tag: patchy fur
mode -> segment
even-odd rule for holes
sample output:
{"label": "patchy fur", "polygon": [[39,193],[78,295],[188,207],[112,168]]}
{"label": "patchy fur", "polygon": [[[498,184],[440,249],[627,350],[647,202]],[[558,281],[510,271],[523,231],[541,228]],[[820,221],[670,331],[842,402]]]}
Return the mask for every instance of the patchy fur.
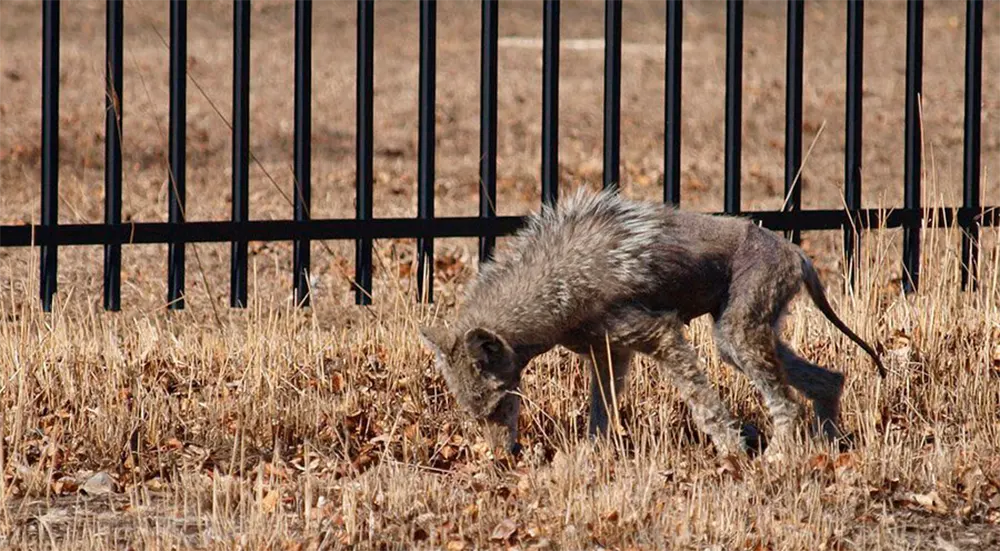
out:
{"label": "patchy fur", "polygon": [[827,302],[812,264],[798,247],[744,219],[687,212],[657,204],[632,201],[612,192],[588,193],[580,191],[555,209],[546,208],[534,216],[499,254],[496,260],[483,266],[454,322],[447,328],[421,328],[421,335],[437,356],[437,365],[460,405],[476,416],[508,427],[512,449],[517,443],[520,373],[533,357],[559,344],[581,355],[592,368],[590,434],[605,433],[608,423],[607,406],[612,400],[612,385],[620,395],[633,352],[654,357],[688,403],[696,423],[723,452],[735,452],[750,446],[741,435],[741,428],[697,365],[696,354],[683,335],[683,326],[696,317],[710,313],[715,321],[715,338],[721,356],[748,376],[760,391],[774,421],[776,438],[786,440],[801,409],[790,392],[789,384],[814,402],[818,424],[830,438],[841,436],[837,426],[843,376],[798,358],[778,337],[776,324],[804,281],[811,297],[827,318],[872,356],[884,376],[883,368],[874,351],[838,319]]}

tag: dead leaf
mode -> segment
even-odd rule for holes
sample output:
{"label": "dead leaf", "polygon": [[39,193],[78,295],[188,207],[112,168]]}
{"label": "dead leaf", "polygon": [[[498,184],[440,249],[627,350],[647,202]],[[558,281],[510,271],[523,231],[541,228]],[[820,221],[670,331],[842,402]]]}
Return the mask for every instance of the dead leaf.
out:
{"label": "dead leaf", "polygon": [[446,548],[449,551],[463,551],[466,545],[463,540],[452,540],[447,543]]}
{"label": "dead leaf", "polygon": [[70,477],[63,477],[52,483],[52,492],[58,495],[66,495],[77,491],[79,487],[77,481]]}
{"label": "dead leaf", "polygon": [[857,457],[852,453],[846,452],[838,454],[833,464],[836,471],[841,472],[841,471],[853,468],[857,463]]}
{"label": "dead leaf", "polygon": [[330,378],[330,382],[331,390],[334,394],[338,394],[342,392],[345,386],[345,382],[343,376],[338,372],[332,372]]}
{"label": "dead leaf", "polygon": [[272,489],[261,499],[261,510],[265,513],[272,513],[276,508],[280,500],[280,494],[276,489]]}
{"label": "dead leaf", "polygon": [[161,492],[167,490],[168,486],[160,477],[155,477],[145,482],[147,490],[155,492]]}
{"label": "dead leaf", "polygon": [[946,511],[944,502],[935,490],[928,493],[914,493],[912,492],[906,495],[905,499],[931,512],[942,513]]}
{"label": "dead leaf", "polygon": [[443,447],[440,452],[441,457],[445,459],[450,461],[458,455],[458,449],[450,444]]}
{"label": "dead leaf", "polygon": [[102,471],[90,476],[80,488],[81,492],[92,496],[109,494],[115,492],[116,484],[113,478],[107,473]]}
{"label": "dead leaf", "polygon": [[500,542],[507,541],[517,532],[517,525],[512,519],[506,518],[498,524],[496,526],[491,533],[490,538],[491,541],[498,541]]}
{"label": "dead leaf", "polygon": [[828,455],[823,453],[812,456],[808,463],[811,470],[820,473],[828,473],[833,471],[833,463]]}

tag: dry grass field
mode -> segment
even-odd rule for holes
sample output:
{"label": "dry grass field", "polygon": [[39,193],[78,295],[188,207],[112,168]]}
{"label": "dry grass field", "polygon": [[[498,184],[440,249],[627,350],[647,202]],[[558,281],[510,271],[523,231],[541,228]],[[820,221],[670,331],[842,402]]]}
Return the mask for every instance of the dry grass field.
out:
{"label": "dry grass field", "polygon": [[[621,408],[622,432],[594,446],[585,439],[587,378],[574,357],[559,349],[543,355],[526,371],[521,433],[526,452],[515,461],[494,447],[488,433],[460,413],[415,335],[417,324],[446,321],[476,268],[474,241],[439,240],[435,305],[416,305],[412,240],[377,242],[375,305],[353,306],[351,243],[313,244],[313,309],[291,306],[291,245],[253,242],[250,308],[228,310],[228,244],[188,246],[187,310],[165,310],[166,246],[127,246],[123,253],[122,313],[101,311],[101,248],[61,247],[56,310],[44,315],[37,304],[38,251],[0,248],[0,549],[414,549],[983,550],[1000,548],[1000,298],[998,230],[987,229],[983,236],[982,284],[976,292],[959,291],[959,232],[925,230],[921,291],[908,297],[900,293],[899,232],[866,234],[859,285],[846,292],[839,233],[805,233],[804,246],[816,259],[838,313],[883,351],[891,375],[880,381],[863,355],[804,300],[794,302],[786,337],[806,357],[847,374],[844,421],[859,437],[855,449],[842,453],[813,442],[777,461],[720,458],[697,432],[676,392],[651,363],[640,359]],[[104,3],[80,0],[62,4],[60,220],[65,223],[103,220]],[[124,216],[155,222],[166,218],[167,10],[164,2],[128,0],[125,7]],[[201,0],[190,4],[190,54],[188,204],[189,219],[228,219],[230,194],[231,5]],[[40,3],[4,0],[0,4],[0,224],[37,221],[39,193]],[[314,14],[313,214],[318,217],[352,216],[354,175],[354,3],[321,1]],[[251,146],[260,163],[251,170],[251,216],[260,220],[290,217],[293,11],[289,1],[258,0],[253,11]],[[376,7],[376,216],[415,215],[417,10],[413,2],[383,2]],[[478,3],[453,1],[439,5],[437,208],[439,215],[474,214],[478,156]],[[523,214],[538,206],[540,71],[540,2],[502,3],[498,209],[504,214]],[[724,5],[717,1],[685,4],[682,189],[684,208],[711,211],[721,207]],[[744,209],[773,208],[783,203],[784,3],[761,1],[747,4],[743,147]],[[901,205],[905,3],[866,3],[864,201],[867,207]],[[927,2],[923,113],[926,205],[955,205],[961,200],[964,2]],[[806,15],[805,144],[812,147],[802,176],[805,207],[842,206],[844,3],[809,2]],[[663,2],[628,1],[624,11],[623,193],[656,201],[662,195]],[[564,190],[599,184],[601,136],[602,3],[564,1],[560,168]],[[988,2],[984,24],[983,196],[990,205],[1000,192],[1000,3]],[[718,362],[706,320],[696,320],[689,332],[724,398],[741,416],[767,427],[759,400],[743,377]]]}

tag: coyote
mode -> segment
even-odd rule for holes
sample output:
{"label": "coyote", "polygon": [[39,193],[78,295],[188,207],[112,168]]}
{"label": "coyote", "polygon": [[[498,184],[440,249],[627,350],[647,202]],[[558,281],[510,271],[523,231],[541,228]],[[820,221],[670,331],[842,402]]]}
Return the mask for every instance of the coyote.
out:
{"label": "coyote", "polygon": [[787,305],[804,283],[810,297],[828,320],[869,354],[883,377],[886,372],[876,352],[844,324],[831,309],[811,261],[800,248],[745,219],[687,212],[663,205],[629,200],[615,192],[579,192],[560,205],[534,214],[495,261],[486,262],[450,327],[420,327],[420,335],[436,356],[436,364],[459,404],[474,416],[507,427],[509,451],[517,453],[520,374],[532,358],[559,344],[582,356],[591,369],[590,436],[606,433],[612,388],[620,393],[634,352],[653,357],[689,405],[694,421],[721,453],[756,452],[755,428],[741,425],[723,404],[698,364],[694,350],[684,337],[683,327],[694,318],[710,313],[714,321],[714,339],[721,357],[747,375],[761,393],[774,423],[773,441],[787,441],[801,412],[789,384],[813,402],[818,429],[834,441],[843,436],[837,424],[844,376],[802,359],[778,338],[778,325]]}

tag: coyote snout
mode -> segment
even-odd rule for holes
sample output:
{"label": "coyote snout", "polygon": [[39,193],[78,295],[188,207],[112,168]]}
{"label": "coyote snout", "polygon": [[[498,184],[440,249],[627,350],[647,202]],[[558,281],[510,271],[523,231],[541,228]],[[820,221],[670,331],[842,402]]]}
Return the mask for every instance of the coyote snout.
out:
{"label": "coyote snout", "polygon": [[636,352],[657,359],[664,376],[670,377],[689,405],[695,422],[722,452],[750,451],[755,431],[741,425],[726,408],[698,366],[694,351],[683,335],[683,326],[696,317],[710,313],[715,323],[714,337],[721,357],[747,375],[761,393],[774,422],[775,441],[788,441],[800,409],[790,390],[792,386],[813,402],[818,428],[833,440],[843,436],[838,425],[843,376],[800,358],[778,338],[778,325],[782,314],[803,283],[816,306],[837,327],[871,356],[883,377],[884,369],[874,350],[850,330],[833,312],[810,260],[798,247],[744,219],[684,212],[662,205],[631,201],[609,191],[596,194],[578,193],[557,209],[543,208],[495,261],[485,264],[450,328],[420,328],[423,339],[436,354],[436,364],[459,404],[475,417],[508,427],[510,449],[517,449],[520,374],[532,358],[559,344],[579,354],[591,368],[590,434],[606,432],[612,387],[621,395],[631,358]]}

